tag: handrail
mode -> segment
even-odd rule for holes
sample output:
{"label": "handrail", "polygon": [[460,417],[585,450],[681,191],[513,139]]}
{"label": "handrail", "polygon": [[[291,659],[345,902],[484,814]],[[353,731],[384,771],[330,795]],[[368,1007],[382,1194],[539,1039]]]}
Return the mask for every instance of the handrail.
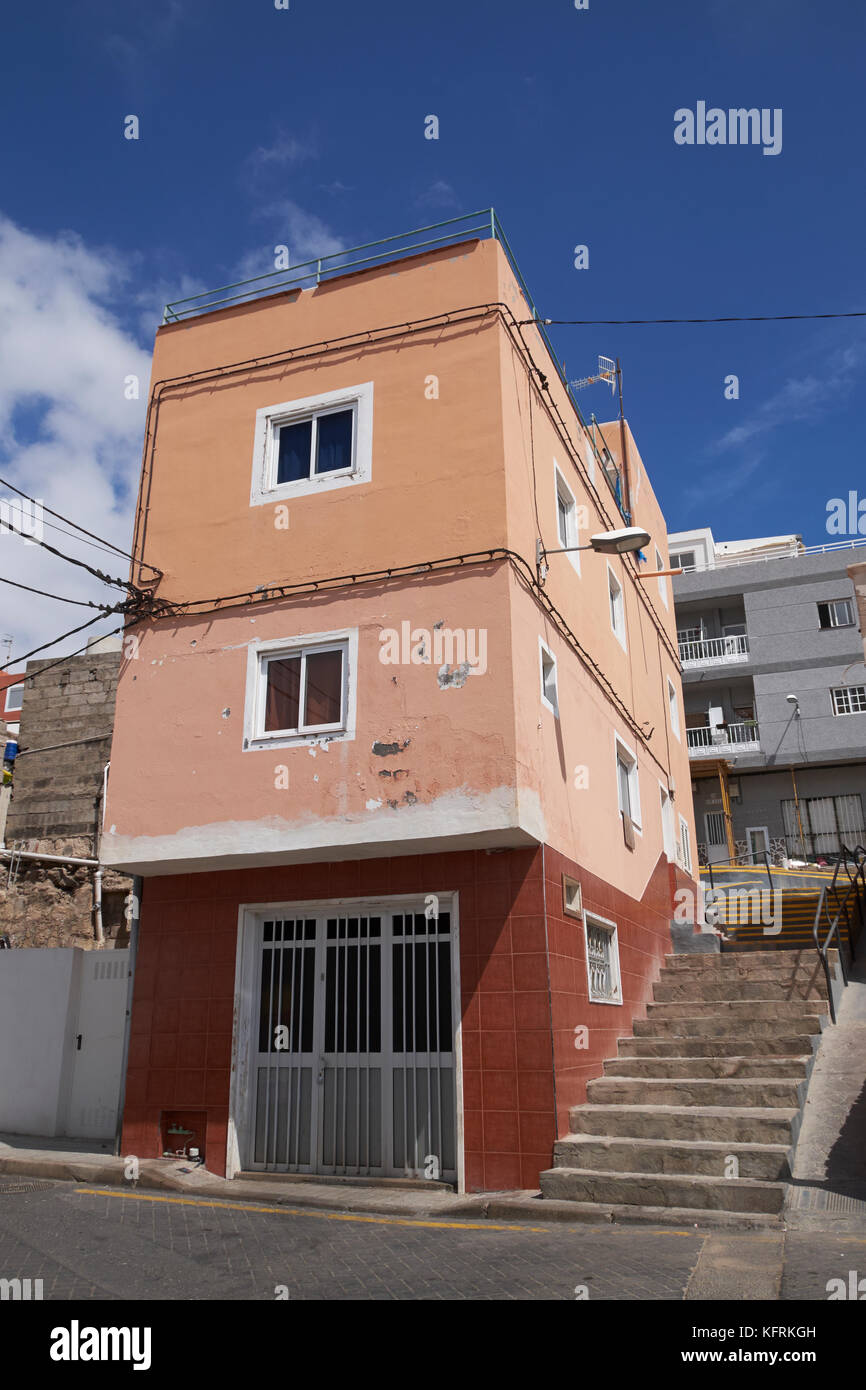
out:
{"label": "handrail", "polygon": [[711,889],[715,888],[713,877],[713,867],[717,868],[727,865],[734,867],[740,865],[740,861],[745,861],[744,866],[754,866],[757,859],[763,861],[767,873],[770,889],[774,889],[770,863],[770,857],[768,851],[761,851],[753,853],[747,851],[742,854],[720,860],[716,860],[703,866],[708,869]]}
{"label": "handrail", "polygon": [[[852,894],[856,903],[860,929],[864,924],[864,900],[866,896],[866,849],[858,844],[852,851],[843,846],[830,883],[822,887],[816,911],[813,929],[813,937],[826,980],[831,1021],[835,1024],[837,1020],[828,957],[831,942],[838,937],[838,949],[843,985],[848,985],[848,972],[839,928],[843,920],[848,929],[848,945],[853,957],[859,934],[853,940],[848,907]],[[842,867],[848,880],[848,885],[841,900],[837,880]],[[828,929],[822,943],[819,938],[822,916],[826,917]],[[832,896],[836,909],[835,914],[831,919],[829,903]],[[853,876],[848,866],[850,861],[856,865]]]}

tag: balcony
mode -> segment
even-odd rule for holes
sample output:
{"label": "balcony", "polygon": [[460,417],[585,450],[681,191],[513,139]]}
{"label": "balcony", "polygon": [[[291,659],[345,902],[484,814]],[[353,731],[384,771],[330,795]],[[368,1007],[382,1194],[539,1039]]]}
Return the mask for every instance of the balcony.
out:
{"label": "balcony", "polygon": [[760,745],[758,724],[741,722],[714,727],[703,727],[687,729],[687,743],[690,756],[710,756],[748,750],[756,751]]}
{"label": "balcony", "polygon": [[747,661],[749,656],[749,641],[747,635],[734,635],[701,640],[679,641],[679,656],[684,669],[705,665],[727,665]]}

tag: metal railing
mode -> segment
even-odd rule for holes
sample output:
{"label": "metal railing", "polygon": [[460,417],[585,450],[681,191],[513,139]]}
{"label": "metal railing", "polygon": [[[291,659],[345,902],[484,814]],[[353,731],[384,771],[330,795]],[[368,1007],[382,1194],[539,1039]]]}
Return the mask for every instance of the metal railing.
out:
{"label": "metal railing", "polygon": [[680,641],[678,645],[680,659],[683,665],[705,663],[739,661],[747,659],[749,654],[749,641],[747,635],[733,635],[719,638]]}
{"label": "metal railing", "polygon": [[758,724],[741,722],[712,727],[708,726],[686,729],[687,745],[690,751],[709,751],[737,746],[760,744]]}
{"label": "metal railing", "polygon": [[[826,981],[831,1021],[835,1024],[837,1019],[829,961],[830,944],[836,939],[843,987],[848,985],[848,971],[840,928],[845,925],[848,935],[848,948],[852,957],[856,955],[858,941],[866,919],[866,849],[859,844],[851,851],[843,846],[830,883],[822,887],[814,919],[813,936]],[[840,886],[837,882],[843,867],[848,886]],[[856,908],[856,932],[851,910],[852,903]],[[822,939],[821,933],[825,923],[827,927]]]}
{"label": "metal railing", "polygon": [[589,441],[599,468],[606,480],[620,513],[627,524],[631,524],[631,515],[623,504],[621,475],[607,449],[599,448],[586,424],[572,386],[567,378],[494,208],[487,208],[358,246],[320,255],[303,262],[165,304],[163,324],[183,321],[195,316],[294,289],[312,288],[327,280],[362,269],[384,264],[428,250],[478,239],[492,238],[500,243],[563,388]]}
{"label": "metal railing", "polygon": [[716,889],[712,870],[737,867],[756,867],[762,863],[766,870],[769,885],[771,892],[774,886],[773,881],[770,856],[767,851],[748,852],[708,863],[699,867],[707,870],[711,889]]}
{"label": "metal railing", "polygon": [[683,574],[710,572],[716,569],[744,564],[763,562],[828,553],[849,549],[866,548],[866,537],[862,537],[817,545],[805,546],[798,542],[792,542],[785,546],[774,550],[751,553],[737,553],[715,556],[711,561],[683,567]]}

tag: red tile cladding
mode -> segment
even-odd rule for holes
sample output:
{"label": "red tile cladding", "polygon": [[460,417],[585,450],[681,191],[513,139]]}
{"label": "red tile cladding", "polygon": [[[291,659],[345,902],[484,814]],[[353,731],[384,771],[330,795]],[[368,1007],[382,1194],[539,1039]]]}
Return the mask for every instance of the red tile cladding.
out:
{"label": "red tile cladding", "polygon": [[[208,1169],[224,1174],[229,1098],[238,907],[240,903],[458,891],[461,962],[464,1157],[466,1190],[537,1188],[539,1171],[550,1164],[554,1139],[568,1131],[568,1108],[584,1100],[587,1080],[602,1073],[603,1060],[616,1054],[617,1037],[630,1032],[633,1017],[642,1016],[670,940],[673,889],[687,882],[662,858],[639,903],[554,850],[537,848],[494,852],[477,851],[160,877],[145,880],[123,1132],[124,1152],[154,1157],[159,1153],[161,1112],[181,1107],[199,1108],[206,1116]],[[561,873],[580,880],[585,908],[617,922],[624,1000],[622,1007],[592,1004],[588,1000],[583,922],[563,914]],[[578,1027],[586,1027],[588,1047],[575,1048]]]}

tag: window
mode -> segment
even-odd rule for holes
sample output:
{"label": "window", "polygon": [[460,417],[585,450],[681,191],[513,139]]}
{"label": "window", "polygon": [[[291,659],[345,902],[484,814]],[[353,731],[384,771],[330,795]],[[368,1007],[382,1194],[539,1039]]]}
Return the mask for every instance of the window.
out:
{"label": "window", "polygon": [[622,587],[608,564],[608,585],[611,626],[614,633],[621,645],[626,649],[626,637],[623,592]]}
{"label": "window", "polygon": [[692,868],[692,864],[689,829],[686,819],[682,815],[679,819],[680,834],[681,862],[682,866],[686,871],[691,872]]}
{"label": "window", "polygon": [[541,675],[541,696],[542,702],[557,718],[559,713],[556,668],[556,659],[540,638],[539,640]]}
{"label": "window", "polygon": [[669,791],[660,783],[660,796],[664,851],[670,861],[674,861],[676,857],[673,805]]}
{"label": "window", "polygon": [[820,629],[853,626],[855,621],[852,601],[847,599],[817,603]]}
{"label": "window", "polygon": [[24,683],[7,687],[6,693],[5,710],[8,713],[21,711],[23,703]]}
{"label": "window", "polygon": [[256,505],[370,480],[372,460],[372,417],[373,383],[362,385],[261,409],[256,414],[253,478],[251,504]]}
{"label": "window", "polygon": [[594,915],[584,914],[589,1000],[596,1003],[622,1004],[620,967],[616,924]]}
{"label": "window", "polygon": [[675,736],[680,739],[680,726],[679,709],[676,688],[668,676],[667,680],[668,700],[669,707],[671,728]]}
{"label": "window", "polygon": [[[559,544],[564,550],[580,544],[576,501],[574,496],[556,464],[554,464],[557,508],[557,532]],[[580,574],[580,558],[579,553],[572,551],[568,557],[576,571]]]}
{"label": "window", "polygon": [[814,859],[826,853],[839,853],[843,847],[851,849],[864,842],[866,835],[862,801],[859,793],[824,797],[783,800],[781,804],[787,852],[792,857]]}
{"label": "window", "polygon": [[582,918],[582,896],[580,883],[563,873],[562,877],[563,895],[563,911],[565,915],[575,917]]}
{"label": "window", "polygon": [[677,632],[678,642],[682,644],[686,643],[699,642],[703,640],[703,625],[682,628],[678,628]]}
{"label": "window", "polygon": [[615,742],[616,750],[616,764],[619,810],[624,820],[629,822],[639,831],[641,820],[637,761],[633,752],[617,737]]}
{"label": "window", "polygon": [[349,678],[357,663],[357,632],[313,635],[290,642],[252,643],[249,650],[247,697],[244,747],[251,748],[316,742],[321,736],[354,737],[354,682]]}
{"label": "window", "polygon": [[695,568],[695,563],[696,559],[694,551],[685,551],[677,553],[674,552],[670,553],[670,568],[674,569],[679,568],[686,570]]}
{"label": "window", "polygon": [[[668,607],[667,586],[667,580],[663,577],[657,578],[657,583],[660,596],[666,608]],[[657,546],[655,549],[655,566],[656,570],[661,570],[665,568],[663,559]]]}
{"label": "window", "polygon": [[584,458],[590,481],[594,486],[596,477],[596,470],[595,451],[590,437],[587,433],[584,437]]}
{"label": "window", "polygon": [[844,686],[837,688],[833,688],[831,692],[833,703],[833,711],[835,715],[845,715],[866,712],[866,686]]}
{"label": "window", "polygon": [[724,812],[705,812],[705,820],[707,843],[712,846],[724,846],[727,842]]}

